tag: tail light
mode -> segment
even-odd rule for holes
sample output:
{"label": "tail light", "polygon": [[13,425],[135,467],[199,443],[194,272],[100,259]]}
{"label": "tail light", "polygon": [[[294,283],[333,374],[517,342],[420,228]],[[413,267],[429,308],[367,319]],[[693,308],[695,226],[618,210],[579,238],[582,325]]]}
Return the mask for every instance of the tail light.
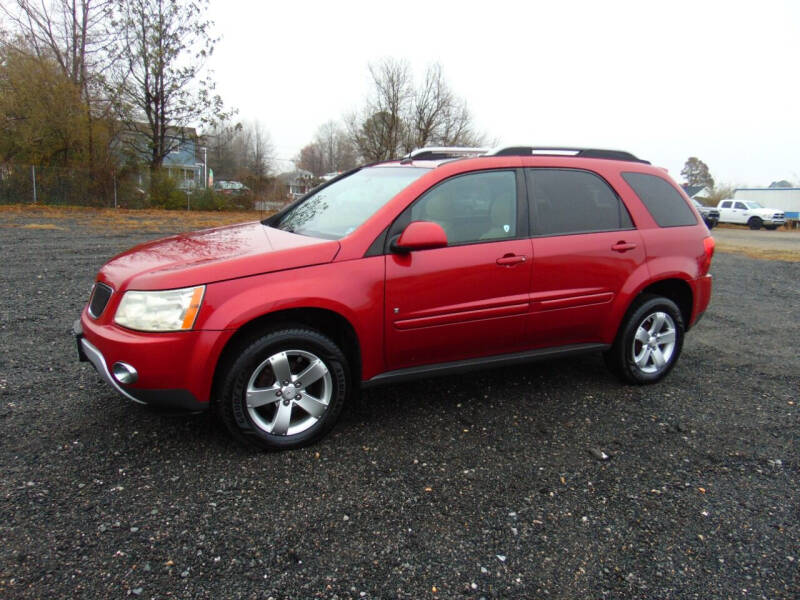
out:
{"label": "tail light", "polygon": [[715,248],[715,242],[713,237],[709,236],[703,239],[704,249],[704,257],[700,265],[701,269],[701,275],[706,275],[710,268]]}

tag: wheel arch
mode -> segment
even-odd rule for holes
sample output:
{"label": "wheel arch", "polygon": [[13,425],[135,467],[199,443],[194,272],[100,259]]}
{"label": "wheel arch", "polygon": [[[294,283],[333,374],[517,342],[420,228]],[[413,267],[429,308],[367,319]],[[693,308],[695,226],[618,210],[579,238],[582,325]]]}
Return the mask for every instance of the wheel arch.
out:
{"label": "wheel arch", "polygon": [[684,323],[685,332],[689,330],[691,321],[694,302],[694,295],[691,286],[686,280],[675,277],[655,281],[648,284],[640,290],[631,303],[626,314],[641,296],[651,294],[666,297],[673,301],[679,307]]}
{"label": "wheel arch", "polygon": [[227,342],[221,352],[215,368],[211,397],[212,403],[216,398],[219,386],[226,370],[234,360],[240,350],[266,331],[297,327],[306,327],[316,330],[328,337],[341,348],[348,360],[352,385],[357,387],[361,379],[361,352],[359,340],[355,329],[348,319],[333,310],[313,307],[301,307],[280,310],[264,314],[253,318],[240,326],[235,333]]}

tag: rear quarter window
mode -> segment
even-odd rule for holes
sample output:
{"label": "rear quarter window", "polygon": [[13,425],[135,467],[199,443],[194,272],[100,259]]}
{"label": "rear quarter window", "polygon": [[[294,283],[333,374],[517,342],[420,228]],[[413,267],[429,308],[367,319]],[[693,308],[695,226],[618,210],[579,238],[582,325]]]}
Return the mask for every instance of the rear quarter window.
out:
{"label": "rear quarter window", "polygon": [[642,173],[626,172],[621,175],[631,187],[660,227],[690,226],[698,224],[694,213],[685,200],[670,183],[658,176]]}

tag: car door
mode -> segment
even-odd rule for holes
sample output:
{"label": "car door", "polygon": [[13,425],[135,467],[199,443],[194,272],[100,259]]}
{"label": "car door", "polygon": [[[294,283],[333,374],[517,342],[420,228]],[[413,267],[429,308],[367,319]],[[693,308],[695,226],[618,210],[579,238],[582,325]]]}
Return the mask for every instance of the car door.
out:
{"label": "car door", "polygon": [[483,171],[456,176],[442,182],[424,194],[398,218],[390,231],[389,240],[412,221],[431,221],[440,224],[449,238],[447,247],[402,253],[390,252],[386,257],[385,316],[385,352],[388,368],[396,369],[510,352],[519,348],[529,305],[528,297],[531,267],[531,248],[527,233],[527,220],[525,203],[516,170]]}
{"label": "car door", "polygon": [[750,217],[750,212],[747,206],[742,202],[734,202],[732,211],[734,216],[733,217],[733,222],[743,224],[747,223],[747,222]]}
{"label": "car door", "polygon": [[645,251],[640,234],[635,228],[624,204],[607,182],[595,173],[574,169],[526,169],[530,209],[533,252],[534,257],[531,284],[531,311],[526,334],[526,343],[531,347],[545,347],[571,344],[603,342],[601,335],[613,306],[613,302],[631,275],[645,260]]}
{"label": "car door", "polygon": [[725,222],[733,222],[734,215],[733,214],[733,201],[728,200],[720,203],[719,208],[720,217],[720,221]]}

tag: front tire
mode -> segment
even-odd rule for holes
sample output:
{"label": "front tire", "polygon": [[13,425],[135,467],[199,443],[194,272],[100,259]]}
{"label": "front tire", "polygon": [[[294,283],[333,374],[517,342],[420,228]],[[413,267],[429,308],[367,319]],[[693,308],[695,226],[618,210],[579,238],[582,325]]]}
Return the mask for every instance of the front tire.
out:
{"label": "front tire", "polygon": [[752,230],[758,230],[762,227],[763,221],[758,217],[751,217],[747,223],[748,227]]}
{"label": "front tire", "polygon": [[680,310],[674,302],[665,297],[648,295],[642,297],[629,311],[621,326],[613,346],[604,355],[607,366],[624,381],[636,384],[649,384],[657,382],[664,378],[674,366],[681,352],[684,338],[684,324]]}
{"label": "front tire", "polygon": [[767,226],[764,226],[766,230],[768,230],[772,231],[777,230],[779,226],[777,225],[771,225]]}
{"label": "front tire", "polygon": [[303,328],[281,329],[265,334],[243,347],[224,374],[217,402],[218,413],[228,429],[236,439],[246,444],[268,450],[294,449],[313,443],[325,435],[333,426],[338,418],[350,389],[349,369],[345,355],[331,339],[317,331]]}

